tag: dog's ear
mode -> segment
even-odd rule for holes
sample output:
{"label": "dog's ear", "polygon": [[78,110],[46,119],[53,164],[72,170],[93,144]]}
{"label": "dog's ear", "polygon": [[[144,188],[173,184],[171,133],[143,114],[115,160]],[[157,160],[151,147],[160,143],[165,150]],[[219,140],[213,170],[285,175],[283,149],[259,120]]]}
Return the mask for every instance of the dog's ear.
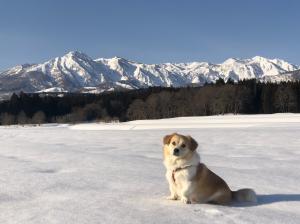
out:
{"label": "dog's ear", "polygon": [[189,139],[190,143],[190,149],[193,151],[195,151],[198,146],[198,144],[195,139],[188,135],[187,138]]}
{"label": "dog's ear", "polygon": [[168,135],[164,136],[163,140],[163,144],[165,145],[168,144],[166,145],[170,144],[170,142],[171,138],[177,133],[175,133]]}

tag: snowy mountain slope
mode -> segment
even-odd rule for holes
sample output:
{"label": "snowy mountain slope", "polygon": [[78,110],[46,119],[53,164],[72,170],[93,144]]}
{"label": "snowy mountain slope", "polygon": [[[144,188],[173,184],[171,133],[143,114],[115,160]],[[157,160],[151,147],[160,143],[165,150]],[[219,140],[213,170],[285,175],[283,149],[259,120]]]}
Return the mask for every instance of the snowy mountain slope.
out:
{"label": "snowy mountain slope", "polygon": [[64,56],[55,58],[41,64],[30,64],[20,65],[0,73],[0,94],[6,94],[19,91],[34,92],[48,90],[57,91],[61,89],[67,91],[98,92],[120,88],[131,89],[153,86],[171,86],[202,85],[206,82],[214,82],[220,78],[227,80],[230,78],[236,81],[243,79],[255,78],[260,80],[274,82],[300,79],[299,77],[288,73],[300,68],[300,67],[278,59],[269,59],[257,56],[250,59],[240,59],[230,58],[220,64],[214,64],[203,62],[181,63],[145,64],[135,62],[118,57],[107,59],[101,58],[94,60],[88,56],[82,53],[74,51],[68,53]]}
{"label": "snowy mountain slope", "polygon": [[[37,127],[22,126],[0,127],[0,190],[0,223],[11,224],[16,223],[29,224],[52,223],[77,224],[116,223],[128,224],[143,223],[157,223],[246,224],[260,223],[267,224],[299,224],[300,214],[300,155],[299,150],[300,118],[298,114],[276,114],[270,115],[212,116],[208,117],[178,118],[156,120],[151,123],[147,121],[139,121],[124,123],[125,129],[121,125],[92,123],[87,131],[85,124],[72,126],[75,130],[65,125],[58,126],[48,125]],[[162,136],[174,132],[192,135],[199,143],[198,151],[202,161],[211,169],[227,181],[228,185],[233,189],[248,187],[254,188],[258,195],[258,204],[246,205],[221,206],[205,204],[195,204],[187,205],[177,201],[169,201],[165,199],[169,192],[162,160]],[[130,130],[132,125],[139,126],[134,130]]]}
{"label": "snowy mountain slope", "polygon": [[289,71],[281,73],[281,74],[269,76],[265,76],[261,78],[261,81],[266,82],[272,82],[289,81],[295,81],[300,80],[300,71],[298,68],[297,70]]}

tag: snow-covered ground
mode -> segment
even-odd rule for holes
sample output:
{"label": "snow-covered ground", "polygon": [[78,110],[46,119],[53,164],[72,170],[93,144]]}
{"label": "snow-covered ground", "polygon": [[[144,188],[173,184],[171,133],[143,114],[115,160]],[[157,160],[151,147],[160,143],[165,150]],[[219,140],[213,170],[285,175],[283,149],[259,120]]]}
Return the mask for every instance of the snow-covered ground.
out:
{"label": "snow-covered ground", "polygon": [[[39,127],[0,127],[0,223],[72,223],[180,223],[268,223],[300,223],[300,115],[286,114],[273,115],[237,116],[232,115],[194,118],[180,118],[150,121],[137,121],[119,124],[83,124],[71,126],[65,125],[51,125]],[[165,170],[162,164],[162,136],[175,131],[192,135],[199,143],[199,151],[203,161],[210,168],[226,180],[232,189],[247,187],[254,188],[258,194],[258,204],[254,205],[217,206],[204,204],[188,205],[163,199],[169,194],[167,183],[164,176]]]}

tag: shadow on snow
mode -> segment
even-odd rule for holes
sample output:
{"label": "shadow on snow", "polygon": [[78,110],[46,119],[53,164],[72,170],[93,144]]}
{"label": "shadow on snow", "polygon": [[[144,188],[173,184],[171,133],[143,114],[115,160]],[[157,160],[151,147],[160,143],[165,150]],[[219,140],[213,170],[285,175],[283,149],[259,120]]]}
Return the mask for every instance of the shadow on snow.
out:
{"label": "shadow on snow", "polygon": [[300,194],[264,194],[262,195],[257,195],[257,203],[235,203],[231,206],[236,207],[246,207],[257,206],[262,205],[275,203],[280,202],[291,202],[296,201],[300,202]]}

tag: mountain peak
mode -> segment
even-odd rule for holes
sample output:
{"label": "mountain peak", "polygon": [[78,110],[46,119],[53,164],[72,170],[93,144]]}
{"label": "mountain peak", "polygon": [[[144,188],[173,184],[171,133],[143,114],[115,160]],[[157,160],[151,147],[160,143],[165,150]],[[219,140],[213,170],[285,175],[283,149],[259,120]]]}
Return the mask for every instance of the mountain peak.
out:
{"label": "mountain peak", "polygon": [[123,61],[127,61],[127,59],[117,56],[113,56],[115,57],[111,58],[112,60]]}
{"label": "mountain peak", "polygon": [[235,58],[229,58],[222,63],[224,64],[232,64],[237,62],[241,59]]}
{"label": "mountain peak", "polygon": [[67,56],[74,56],[87,55],[79,51],[71,51],[66,54],[64,55]]}
{"label": "mountain peak", "polygon": [[85,60],[94,60],[91,58],[86,54],[79,51],[71,51],[69,52],[63,56],[62,55],[62,59],[63,57],[70,58],[77,58]]}
{"label": "mountain peak", "polygon": [[122,62],[128,62],[130,61],[122,57],[118,56],[115,56],[111,58],[100,58],[94,59],[95,62],[102,63],[106,61],[107,62],[113,62],[117,63]]}
{"label": "mountain peak", "polygon": [[269,61],[270,59],[260,56],[254,56],[252,59],[252,60],[257,61]]}

